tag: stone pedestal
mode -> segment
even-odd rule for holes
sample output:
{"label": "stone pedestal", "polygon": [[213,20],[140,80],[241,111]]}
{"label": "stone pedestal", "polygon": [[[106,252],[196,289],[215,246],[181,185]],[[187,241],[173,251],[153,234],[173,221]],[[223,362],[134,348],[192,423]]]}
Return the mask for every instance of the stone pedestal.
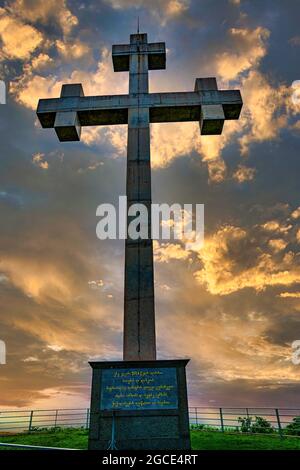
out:
{"label": "stone pedestal", "polygon": [[105,450],[109,448],[121,450],[149,450],[153,449],[168,450],[190,450],[190,438],[185,367],[189,360],[126,361],[106,362],[90,362],[93,371],[89,444],[89,450]]}

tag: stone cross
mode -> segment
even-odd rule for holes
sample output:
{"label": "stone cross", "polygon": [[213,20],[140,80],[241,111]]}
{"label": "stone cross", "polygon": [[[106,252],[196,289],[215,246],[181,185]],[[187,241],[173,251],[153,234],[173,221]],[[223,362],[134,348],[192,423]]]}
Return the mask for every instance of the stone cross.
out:
{"label": "stone cross", "polygon": [[[148,70],[166,69],[166,54],[165,43],[148,43],[147,34],[137,34],[130,35],[130,44],[113,46],[112,53],[113,64],[115,73],[129,71],[129,95],[92,96],[84,97],[82,84],[66,84],[62,86],[60,98],[39,100],[37,114],[43,128],[54,128],[60,141],[80,141],[81,126],[128,124],[127,167],[127,195],[128,207],[135,203],[144,203],[150,210],[151,200],[150,127],[150,123],[169,122],[196,121],[200,122],[200,131],[202,135],[222,134],[224,120],[238,119],[242,106],[240,90],[218,90],[216,78],[196,78],[194,92],[149,93],[148,84]],[[151,234],[147,240],[142,239],[134,240],[127,237],[125,245],[124,336],[124,347],[123,354],[124,360],[156,360],[155,309],[154,298],[153,251]]]}

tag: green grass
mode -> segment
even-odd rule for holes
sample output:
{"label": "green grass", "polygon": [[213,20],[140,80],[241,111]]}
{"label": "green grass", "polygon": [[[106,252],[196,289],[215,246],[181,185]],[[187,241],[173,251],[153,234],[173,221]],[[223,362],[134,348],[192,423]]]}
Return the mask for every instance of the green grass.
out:
{"label": "green grass", "polygon": [[[28,434],[22,434],[11,436],[0,437],[0,442],[14,443],[18,444],[33,445],[51,447],[59,447],[81,449],[87,449],[88,433],[85,429],[56,429],[58,430],[39,431]],[[13,450],[13,448],[4,447],[0,447],[0,450]]]}
{"label": "green grass", "polygon": [[[276,435],[243,435],[235,433],[224,433],[206,430],[203,431],[191,430],[192,446],[193,450],[292,450],[300,450],[300,438],[286,437],[282,440]],[[52,430],[35,432],[31,434],[20,434],[20,435],[0,437],[0,442],[35,445],[54,447],[59,447],[83,449],[87,449],[87,444],[88,434],[86,430],[80,429],[57,429],[56,431]],[[0,450],[13,450],[10,448],[4,447],[0,447]]]}
{"label": "green grass", "polygon": [[300,450],[300,438],[294,437],[286,437],[282,439],[277,435],[245,435],[234,433],[229,433],[227,432],[223,433],[216,431],[191,431],[192,448],[196,450]]}

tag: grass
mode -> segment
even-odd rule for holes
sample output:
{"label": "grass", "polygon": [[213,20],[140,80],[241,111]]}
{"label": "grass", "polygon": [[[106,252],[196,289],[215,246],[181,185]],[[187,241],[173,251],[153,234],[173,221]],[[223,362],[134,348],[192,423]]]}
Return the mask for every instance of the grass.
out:
{"label": "grass", "polygon": [[[235,433],[221,432],[205,430],[191,430],[192,448],[195,450],[300,450],[300,438],[286,437],[282,440],[276,435],[244,435]],[[12,436],[6,436],[0,437],[0,442],[35,445],[54,447],[59,447],[83,449],[87,449],[88,432],[83,429],[58,429],[56,430],[40,431],[29,434],[23,434]],[[0,450],[12,450],[12,448],[4,447],[0,447]]]}
{"label": "grass", "polygon": [[294,437],[286,437],[282,439],[277,435],[268,435],[264,434],[260,435],[246,435],[235,433],[229,433],[227,432],[223,433],[216,431],[191,431],[192,448],[196,450],[300,450],[300,438]]}
{"label": "grass", "polygon": [[[22,434],[11,436],[0,436],[0,442],[14,443],[18,444],[33,445],[51,447],[59,447],[81,449],[87,449],[88,431],[81,429],[73,429],[63,429],[40,431],[34,432],[30,434]],[[0,450],[14,450],[14,448],[0,447]]]}

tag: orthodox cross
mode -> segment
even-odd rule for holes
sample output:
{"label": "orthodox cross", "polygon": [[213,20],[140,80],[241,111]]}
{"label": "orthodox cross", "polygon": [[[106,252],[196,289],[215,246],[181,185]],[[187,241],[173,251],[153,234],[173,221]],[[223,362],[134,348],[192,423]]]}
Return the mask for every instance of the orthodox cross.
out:
{"label": "orthodox cross", "polygon": [[[148,84],[148,70],[166,69],[166,54],[165,43],[148,43],[147,34],[137,34],[130,35],[130,44],[114,45],[112,51],[113,66],[115,72],[129,71],[129,93],[125,95],[93,96],[84,97],[82,84],[66,84],[62,86],[60,98],[39,100],[37,114],[43,128],[54,128],[60,141],[80,141],[81,126],[128,124],[127,159],[127,202],[129,208],[132,204],[141,203],[148,207],[150,233],[151,235],[151,175],[150,152],[150,123],[169,122],[199,121],[201,135],[221,134],[225,120],[238,119],[242,106],[240,90],[218,90],[216,78],[196,78],[194,92],[149,93]],[[125,244],[124,334],[123,351],[124,360],[156,360],[156,345],[155,322],[153,256],[153,244],[151,236],[147,239],[132,240],[128,235]]]}

